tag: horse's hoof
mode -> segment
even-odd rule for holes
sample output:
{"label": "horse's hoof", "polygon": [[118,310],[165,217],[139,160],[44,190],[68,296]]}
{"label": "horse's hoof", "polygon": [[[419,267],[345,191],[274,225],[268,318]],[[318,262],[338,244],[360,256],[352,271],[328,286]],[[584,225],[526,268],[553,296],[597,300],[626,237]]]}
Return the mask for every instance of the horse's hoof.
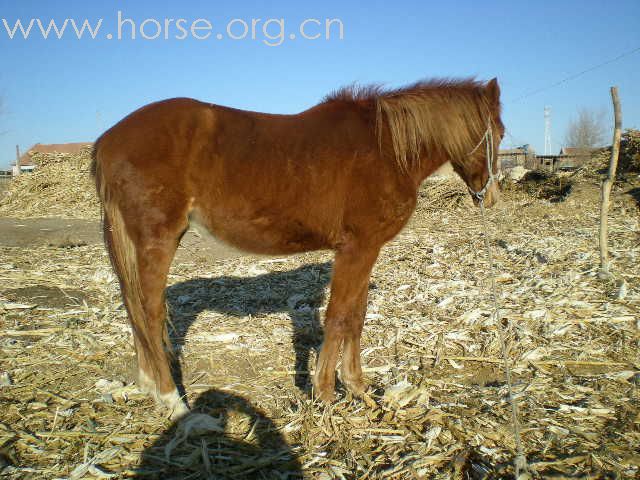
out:
{"label": "horse's hoof", "polygon": [[190,412],[190,411],[184,400],[178,393],[177,389],[172,392],[165,394],[161,394],[158,398],[159,402],[158,403],[168,409],[170,413],[169,418],[172,420],[176,420],[184,416]]}
{"label": "horse's hoof", "polygon": [[169,417],[170,421],[175,421],[180,419],[190,413],[190,410],[186,404],[182,401],[179,402],[171,407],[169,407],[171,410]]}
{"label": "horse's hoof", "polygon": [[358,398],[362,398],[365,394],[367,390],[367,384],[361,379],[356,380],[342,380],[347,390],[352,393],[352,395]]}
{"label": "horse's hoof", "polygon": [[314,389],[314,395],[315,399],[325,404],[330,404],[334,402],[336,397],[335,393],[334,388],[328,389]]}

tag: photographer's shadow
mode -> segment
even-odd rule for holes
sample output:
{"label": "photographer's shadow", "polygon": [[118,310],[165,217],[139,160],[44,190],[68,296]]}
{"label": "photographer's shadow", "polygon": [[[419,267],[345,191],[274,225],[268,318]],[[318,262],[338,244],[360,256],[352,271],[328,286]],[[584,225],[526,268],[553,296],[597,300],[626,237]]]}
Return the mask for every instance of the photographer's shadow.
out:
{"label": "photographer's shadow", "polygon": [[194,403],[190,414],[176,422],[149,447],[143,452],[140,464],[134,470],[136,479],[154,480],[193,479],[298,479],[303,477],[301,466],[296,456],[271,420],[262,412],[241,396],[212,389],[199,396]]}
{"label": "photographer's shadow", "polygon": [[[284,312],[289,314],[293,327],[293,337],[292,341],[295,352],[296,387],[309,394],[311,388],[309,376],[306,372],[309,367],[308,363],[311,350],[318,350],[322,340],[322,330],[319,317],[319,307],[323,304],[325,288],[330,281],[331,263],[327,262],[319,264],[309,264],[290,271],[266,273],[253,277],[238,277],[228,276],[193,279],[170,286],[166,292],[173,328],[171,334],[174,350],[179,358],[189,327],[196,321],[198,314],[204,311],[215,311],[240,317],[269,313]],[[175,381],[181,394],[184,394],[182,371],[176,360],[174,367]]]}

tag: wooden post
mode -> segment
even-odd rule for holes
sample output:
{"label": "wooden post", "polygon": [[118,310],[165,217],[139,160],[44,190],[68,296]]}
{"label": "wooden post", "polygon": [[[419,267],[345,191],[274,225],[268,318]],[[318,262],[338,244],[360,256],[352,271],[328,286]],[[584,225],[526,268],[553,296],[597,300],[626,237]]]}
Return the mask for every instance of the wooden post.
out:
{"label": "wooden post", "polygon": [[615,118],[613,139],[611,155],[607,177],[603,180],[601,190],[601,201],[600,224],[599,238],[600,248],[600,266],[599,277],[605,279],[610,277],[609,269],[610,265],[608,257],[608,212],[611,190],[615,179],[620,147],[622,116],[617,87],[613,86],[611,89],[611,95],[614,108],[614,118]]}
{"label": "wooden post", "polygon": [[21,172],[20,167],[20,152],[19,145],[16,145],[16,169],[15,176],[19,176]]}

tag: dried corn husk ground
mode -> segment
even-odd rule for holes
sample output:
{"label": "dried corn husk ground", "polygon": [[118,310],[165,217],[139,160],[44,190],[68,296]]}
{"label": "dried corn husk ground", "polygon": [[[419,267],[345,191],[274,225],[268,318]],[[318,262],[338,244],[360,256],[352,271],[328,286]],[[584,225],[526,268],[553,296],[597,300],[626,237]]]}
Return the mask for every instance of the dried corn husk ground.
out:
{"label": "dried corn husk ground", "polygon": [[[0,448],[7,478],[224,478],[284,478],[300,474],[307,478],[509,478],[514,447],[496,327],[493,322],[478,210],[465,206],[439,210],[423,200],[409,227],[383,250],[372,277],[363,344],[363,363],[372,387],[366,403],[339,392],[339,400],[329,408],[314,404],[295,384],[305,387],[304,357],[312,366],[326,302],[331,256],[323,252],[273,259],[250,257],[203,261],[200,257],[172,266],[168,298],[173,312],[175,348],[180,352],[185,387],[191,404],[212,416],[200,416],[176,428],[132,385],[133,349],[117,286],[101,246],[66,248],[0,249],[1,316],[0,379]],[[616,280],[604,284],[597,276],[598,191],[591,183],[575,186],[566,201],[554,204],[514,192],[488,213],[504,320],[507,327],[525,449],[535,478],[636,478],[640,464],[639,325],[640,229],[637,205],[622,187],[614,197],[610,219],[611,256]]]}
{"label": "dried corn husk ground", "polygon": [[7,191],[0,195],[0,216],[27,218],[50,217],[99,219],[99,205],[95,190],[95,185],[89,174],[91,161],[91,147],[87,147],[78,154],[52,153],[34,153],[31,157],[36,166],[33,172],[25,173],[13,179]]}

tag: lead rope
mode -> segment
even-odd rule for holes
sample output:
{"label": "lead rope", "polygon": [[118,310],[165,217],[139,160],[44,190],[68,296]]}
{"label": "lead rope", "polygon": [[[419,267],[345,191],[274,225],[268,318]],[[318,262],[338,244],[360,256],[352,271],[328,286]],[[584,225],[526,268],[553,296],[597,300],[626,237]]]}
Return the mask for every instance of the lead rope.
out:
{"label": "lead rope", "polygon": [[474,192],[479,201],[482,221],[484,242],[491,283],[491,290],[493,301],[493,316],[496,322],[499,326],[498,331],[502,354],[509,399],[511,407],[512,419],[512,426],[516,450],[516,454],[514,459],[515,479],[522,480],[529,478],[527,461],[522,444],[518,410],[518,406],[513,394],[513,390],[510,365],[508,357],[506,335],[505,328],[500,319],[500,315],[492,251],[491,249],[489,232],[484,203],[486,191],[493,178],[493,174],[491,162],[493,158],[493,139],[490,127],[485,135],[487,142],[486,148],[487,160],[489,172],[489,180],[481,192]]}

